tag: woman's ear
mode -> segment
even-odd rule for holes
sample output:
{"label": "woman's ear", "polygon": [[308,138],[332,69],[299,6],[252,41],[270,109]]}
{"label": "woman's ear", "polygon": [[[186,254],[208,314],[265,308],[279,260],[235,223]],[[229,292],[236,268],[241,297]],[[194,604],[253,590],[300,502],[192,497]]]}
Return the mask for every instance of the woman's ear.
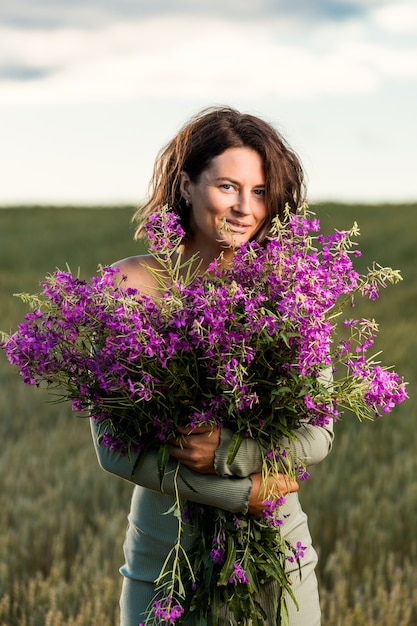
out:
{"label": "woman's ear", "polygon": [[181,195],[186,202],[190,204],[191,198],[191,180],[189,176],[186,172],[182,171],[180,174],[180,183],[179,187],[180,189]]}

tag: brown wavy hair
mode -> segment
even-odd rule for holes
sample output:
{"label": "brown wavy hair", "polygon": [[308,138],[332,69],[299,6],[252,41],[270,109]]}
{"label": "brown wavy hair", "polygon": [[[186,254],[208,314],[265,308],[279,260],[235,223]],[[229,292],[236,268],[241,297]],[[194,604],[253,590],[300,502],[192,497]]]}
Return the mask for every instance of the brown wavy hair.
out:
{"label": "brown wavy hair", "polygon": [[262,241],[269,231],[273,217],[277,215],[281,216],[286,205],[294,212],[305,200],[305,186],[303,169],[299,159],[283,138],[270,124],[255,116],[242,113],[230,107],[212,107],[203,110],[186,123],[178,133],[159,153],[156,159],[149,189],[149,197],[146,203],[136,211],[132,219],[138,223],[134,238],[140,238],[144,233],[143,226],[150,214],[167,204],[180,216],[181,223],[187,235],[191,235],[189,225],[189,208],[181,194],[180,187],[181,172],[186,172],[193,183],[197,182],[199,177],[214,158],[230,148],[245,147],[252,149],[260,155],[263,165],[265,181],[265,198],[268,218],[254,239]]}

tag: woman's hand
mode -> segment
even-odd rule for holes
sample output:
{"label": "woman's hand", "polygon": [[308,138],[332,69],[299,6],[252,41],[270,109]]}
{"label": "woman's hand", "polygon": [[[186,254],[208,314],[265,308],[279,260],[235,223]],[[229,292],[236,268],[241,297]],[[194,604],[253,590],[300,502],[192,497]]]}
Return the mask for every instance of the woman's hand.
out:
{"label": "woman's hand", "polygon": [[[220,430],[210,425],[202,425],[192,429],[185,427],[178,427],[179,436],[170,440],[170,453],[172,457],[178,460],[186,467],[197,472],[207,474],[215,474],[214,461],[215,453],[220,441]],[[264,485],[261,473],[251,474],[252,487],[249,497],[248,513],[261,517],[264,507],[263,502],[267,499],[274,500],[289,493],[298,491],[299,487],[298,482],[283,474],[271,474]]]}
{"label": "woman's hand", "polygon": [[258,516],[261,516],[265,507],[263,503],[266,499],[275,500],[289,493],[298,491],[299,487],[298,483],[293,479],[286,475],[282,474],[271,474],[265,484],[262,479],[262,473],[251,474],[252,482],[252,488],[249,497],[248,513]]}
{"label": "woman's hand", "polygon": [[214,461],[215,453],[220,441],[220,430],[211,425],[200,425],[193,429],[182,427],[178,427],[179,436],[170,440],[170,453],[172,457],[180,461],[183,465],[192,470],[200,473],[211,474],[215,474]]}

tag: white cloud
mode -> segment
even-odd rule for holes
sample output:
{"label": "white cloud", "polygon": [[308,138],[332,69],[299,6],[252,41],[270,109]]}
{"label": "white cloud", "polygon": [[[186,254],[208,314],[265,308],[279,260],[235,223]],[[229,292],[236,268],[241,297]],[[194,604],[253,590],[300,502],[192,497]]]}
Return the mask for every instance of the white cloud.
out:
{"label": "white cloud", "polygon": [[373,68],[373,71],[379,75],[387,78],[406,79],[417,80],[417,45],[412,49],[396,49],[388,45],[376,44],[358,43],[350,52],[351,59]]}
{"label": "white cloud", "polygon": [[[35,30],[1,29],[0,35],[3,45],[3,65],[10,68],[8,80],[3,80],[3,104],[23,104],[124,99],[141,95],[178,98],[203,97],[216,100],[243,96],[248,99],[274,95],[286,98],[294,98],[365,93],[376,89],[386,74],[416,78],[417,44],[413,50],[400,50],[367,41],[362,28],[356,28],[354,24],[317,28],[313,38],[308,31],[298,32],[294,20],[273,20],[234,24],[218,19],[201,20],[189,18],[162,17],[117,24],[96,30],[65,28],[57,30]],[[13,80],[13,71],[19,72],[19,68],[40,69],[45,74],[36,80]]]}
{"label": "white cloud", "polygon": [[417,33],[417,7],[414,3],[406,2],[403,3],[399,2],[380,7],[375,10],[373,14],[373,18],[377,24],[388,32],[400,34],[401,33]]}

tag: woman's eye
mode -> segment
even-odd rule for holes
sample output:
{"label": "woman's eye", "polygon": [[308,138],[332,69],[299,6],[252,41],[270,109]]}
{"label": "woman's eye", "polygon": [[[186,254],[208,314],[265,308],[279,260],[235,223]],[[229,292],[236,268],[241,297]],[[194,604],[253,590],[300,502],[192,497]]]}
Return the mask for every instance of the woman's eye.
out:
{"label": "woman's eye", "polygon": [[266,196],[265,195],[265,189],[255,189],[254,191],[255,195],[262,197]]}
{"label": "woman's eye", "polygon": [[220,186],[227,191],[230,191],[234,189],[232,184],[225,183]]}

